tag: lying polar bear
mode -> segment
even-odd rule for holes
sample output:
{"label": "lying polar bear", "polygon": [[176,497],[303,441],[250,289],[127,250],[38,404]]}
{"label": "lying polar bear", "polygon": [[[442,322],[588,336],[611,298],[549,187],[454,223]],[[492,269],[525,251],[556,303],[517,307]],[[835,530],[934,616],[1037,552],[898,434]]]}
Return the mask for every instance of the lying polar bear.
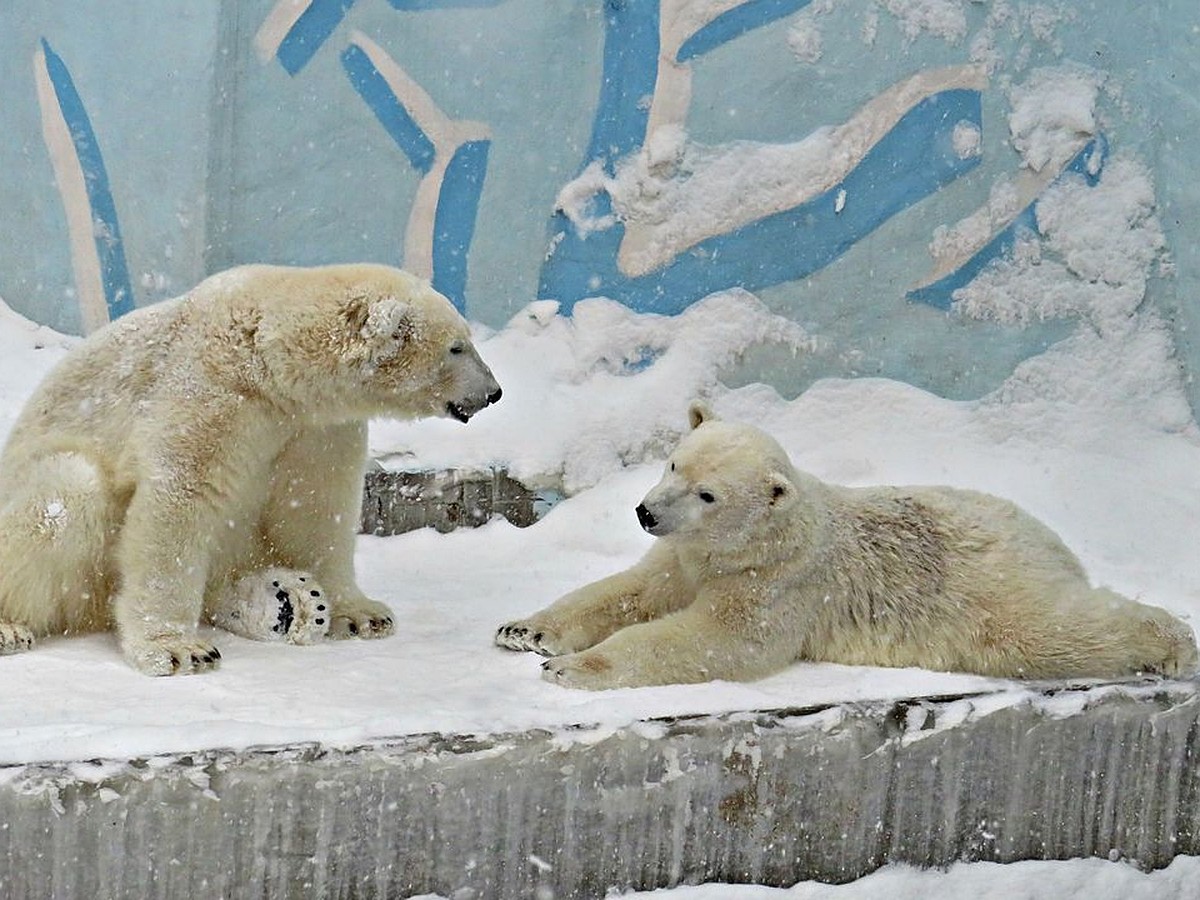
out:
{"label": "lying polar bear", "polygon": [[696,404],[688,411],[692,430],[673,453],[662,479],[636,509],[643,528],[660,539],[635,567],[574,591],[531,618],[503,625],[495,635],[498,645],[555,657],[543,665],[545,678],[558,684],[592,689],[763,677],[799,659],[882,666],[910,666],[1010,677],[1116,677],[1135,673],[1184,674],[1197,667],[1197,648],[1190,628],[1164,611],[1089,585],[1078,561],[1053,532],[1009,502],[985,494],[942,487],[848,489],[829,485],[794,469],[778,442],[752,427],[718,421]]}
{"label": "lying polar bear", "polygon": [[352,567],[370,417],[448,416],[464,421],[501,396],[500,387],[470,342],[467,324],[444,297],[413,275],[385,266],[363,264],[306,269],[250,265],[213,276],[182,297],[135,311],[87,338],[52,371],[26,404],[0,457],[0,654],[28,648],[38,635],[104,628],[115,622],[125,659],[148,675],[200,672],[215,666],[221,654],[196,631],[203,611],[227,629],[252,637],[304,643],[325,636],[383,637],[394,629],[390,611],[357,588]]}

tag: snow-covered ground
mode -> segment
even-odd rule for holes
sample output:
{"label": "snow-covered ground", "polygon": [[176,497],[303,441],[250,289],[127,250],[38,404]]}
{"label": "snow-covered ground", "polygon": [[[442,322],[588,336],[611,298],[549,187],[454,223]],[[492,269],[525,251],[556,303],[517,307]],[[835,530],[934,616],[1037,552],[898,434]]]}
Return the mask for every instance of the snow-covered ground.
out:
{"label": "snow-covered ground", "polygon": [[[130,756],[189,749],[317,740],[345,746],[376,737],[425,732],[495,732],[583,723],[614,727],[647,716],[762,708],[1004,687],[1003,682],[956,674],[801,664],[758,683],[694,685],[595,693],[569,691],[540,681],[539,658],[493,648],[491,635],[500,622],[532,612],[573,587],[632,563],[652,541],[638,526],[632,509],[659,474],[658,456],[683,424],[687,399],[707,393],[721,415],[755,422],[778,436],[802,468],[838,483],[946,483],[986,490],[1014,499],[1056,528],[1081,557],[1094,579],[1193,619],[1200,610],[1200,562],[1195,553],[1195,510],[1200,508],[1200,438],[1189,420],[1162,332],[1150,317],[1121,340],[1072,339],[1022,367],[997,395],[975,402],[950,402],[895,381],[822,381],[790,403],[762,384],[729,391],[716,383],[716,371],[739,345],[772,336],[773,318],[748,294],[714,296],[675,320],[638,316],[605,301],[589,301],[572,322],[538,309],[479,344],[505,387],[505,401],[464,427],[450,420],[378,427],[372,439],[388,464],[506,464],[520,476],[553,473],[575,494],[530,529],[518,529],[501,520],[444,536],[431,531],[361,539],[357,563],[366,591],[392,605],[400,622],[396,637],[378,642],[335,642],[309,647],[266,645],[219,634],[224,660],[219,672],[201,677],[157,680],[138,675],[120,659],[112,635],[44,640],[36,651],[1,660],[5,689],[0,695],[0,763]],[[34,383],[70,342],[8,314],[0,324],[0,426],[5,427]],[[657,356],[650,366],[621,367],[630,346]],[[777,336],[797,338],[788,323],[774,323]]]}
{"label": "snow-covered ground", "polygon": [[[745,345],[781,340],[803,353],[810,339],[746,293],[715,295],[675,319],[637,315],[604,300],[586,301],[570,321],[535,303],[499,333],[479,335],[479,347],[505,387],[505,400],[465,426],[450,421],[378,425],[371,436],[374,450],[387,465],[505,465],[524,478],[565,484],[572,495],[528,530],[500,521],[446,535],[427,530],[390,538],[362,537],[357,560],[364,588],[396,610],[399,633],[389,640],[289,647],[216,635],[225,658],[219,671],[199,677],[150,679],[124,664],[111,635],[44,640],[33,652],[0,659],[0,763],[135,757],[164,752],[309,741],[344,747],[383,737],[425,732],[490,733],[585,724],[606,730],[647,717],[996,689],[1016,703],[1024,694],[1021,685],[960,674],[803,664],[753,684],[716,683],[591,693],[568,690],[540,681],[538,657],[505,652],[490,643],[498,623],[529,613],[573,587],[632,563],[652,541],[638,527],[632,508],[658,476],[660,455],[684,424],[686,402],[707,395],[720,415],[754,422],[778,436],[800,467],[838,483],[946,483],[986,490],[1014,499],[1059,530],[1095,579],[1196,621],[1200,610],[1200,560],[1195,552],[1200,491],[1200,435],[1186,408],[1166,332],[1148,309],[1110,318],[1106,330],[1090,326],[1019,368],[1000,390],[976,402],[954,402],[887,380],[823,381],[789,402],[762,384],[729,391],[716,378]],[[956,867],[944,875],[891,869],[848,887],[798,886],[799,897],[933,896],[1130,897],[1186,896],[1199,864],[1184,859],[1153,877],[1104,862]],[[36,381],[74,342],[4,311],[0,319],[0,429],[6,430]],[[775,896],[764,889],[705,886],[668,895],[687,898]]]}
{"label": "snow-covered ground", "polygon": [[626,900],[785,900],[895,900],[1192,900],[1200,896],[1200,857],[1177,857],[1168,868],[1147,875],[1125,864],[1095,859],[1054,862],[1027,861],[1009,864],[984,863],[958,863],[946,870],[922,870],[907,866],[890,866],[848,884],[837,886],[808,881],[787,889],[774,889],[758,886],[713,884],[623,895]]}

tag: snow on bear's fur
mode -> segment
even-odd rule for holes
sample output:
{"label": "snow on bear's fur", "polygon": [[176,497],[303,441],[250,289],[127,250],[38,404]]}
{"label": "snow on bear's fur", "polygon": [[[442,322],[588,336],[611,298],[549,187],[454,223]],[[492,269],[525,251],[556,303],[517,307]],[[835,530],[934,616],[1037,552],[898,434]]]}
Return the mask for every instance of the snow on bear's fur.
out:
{"label": "snow on bear's fur", "polygon": [[0,458],[0,653],[26,649],[36,636],[116,626],[124,656],[145,674],[187,673],[212,668],[221,654],[196,631],[203,613],[246,636],[303,643],[326,635],[376,637],[392,633],[389,608],[366,597],[355,583],[353,557],[366,455],[366,421],[372,417],[448,416],[464,421],[500,396],[500,388],[470,341],[467,323],[427,282],[390,267],[362,264],[311,269],[247,265],[214,276],[181,297],[133,312],[91,335],[54,368],[22,410]]}
{"label": "snow on bear's fur", "polygon": [[760,678],[801,659],[879,666],[908,666],[1021,678],[1116,677],[1137,673],[1182,674],[1195,670],[1198,655],[1191,629],[1165,611],[1089,585],[1081,565],[1052,531],[1007,501],[977,492],[940,487],[849,489],[830,485],[795,470],[777,441],[749,426],[717,421],[701,406],[690,409],[691,428],[670,458],[666,472],[637,509],[638,519],[659,540],[635,567],[572,592],[530,618],[500,627],[495,640],[502,646],[552,656],[543,666],[548,681],[588,689]]}

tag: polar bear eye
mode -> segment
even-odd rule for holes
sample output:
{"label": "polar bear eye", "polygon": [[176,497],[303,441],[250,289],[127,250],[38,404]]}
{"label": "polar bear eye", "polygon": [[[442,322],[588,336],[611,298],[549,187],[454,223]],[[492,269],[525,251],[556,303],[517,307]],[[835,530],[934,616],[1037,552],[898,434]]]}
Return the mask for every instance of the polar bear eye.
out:
{"label": "polar bear eye", "polygon": [[449,353],[453,355],[460,355],[464,352],[465,348],[464,344],[460,342],[456,342],[450,346]]}
{"label": "polar bear eye", "polygon": [[698,493],[699,498],[706,503],[711,503],[715,502],[715,496],[710,491],[704,490],[700,490]]}

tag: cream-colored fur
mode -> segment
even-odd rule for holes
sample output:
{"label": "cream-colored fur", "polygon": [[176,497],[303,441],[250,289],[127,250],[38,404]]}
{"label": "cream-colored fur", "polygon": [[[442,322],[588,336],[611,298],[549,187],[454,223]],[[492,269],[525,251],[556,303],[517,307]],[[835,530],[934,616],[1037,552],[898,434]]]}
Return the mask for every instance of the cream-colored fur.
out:
{"label": "cream-colored fur", "polygon": [[501,626],[495,638],[501,646],[553,656],[543,667],[547,680],[590,689],[763,677],[799,660],[924,668],[1026,678],[1126,676],[1136,673],[1183,674],[1195,670],[1198,655],[1191,629],[1168,612],[1089,585],[1079,562],[1052,531],[1007,501],[981,493],[941,487],[847,489],[826,484],[793,468],[781,446],[759,430],[714,420],[704,408],[692,406],[692,430],[673,453],[663,477],[637,510],[644,527],[660,538],[642,560],[630,569],[572,592],[533,617]]}
{"label": "cream-colored fur", "polygon": [[271,567],[309,572],[320,582],[331,609],[330,635],[383,636],[394,629],[389,608],[366,597],[354,582],[353,550],[360,509],[368,417],[452,416],[463,421],[500,396],[499,387],[470,342],[467,325],[446,299],[409,273],[378,265],[341,265],[309,269],[249,265],[213,276],[180,298],[135,311],[89,337],[49,374],[24,408],[0,457],[0,653],[24,649],[39,635],[117,626],[123,653],[131,664],[150,675],[200,671],[215,665],[220,653],[196,631],[202,614],[247,574]]}

